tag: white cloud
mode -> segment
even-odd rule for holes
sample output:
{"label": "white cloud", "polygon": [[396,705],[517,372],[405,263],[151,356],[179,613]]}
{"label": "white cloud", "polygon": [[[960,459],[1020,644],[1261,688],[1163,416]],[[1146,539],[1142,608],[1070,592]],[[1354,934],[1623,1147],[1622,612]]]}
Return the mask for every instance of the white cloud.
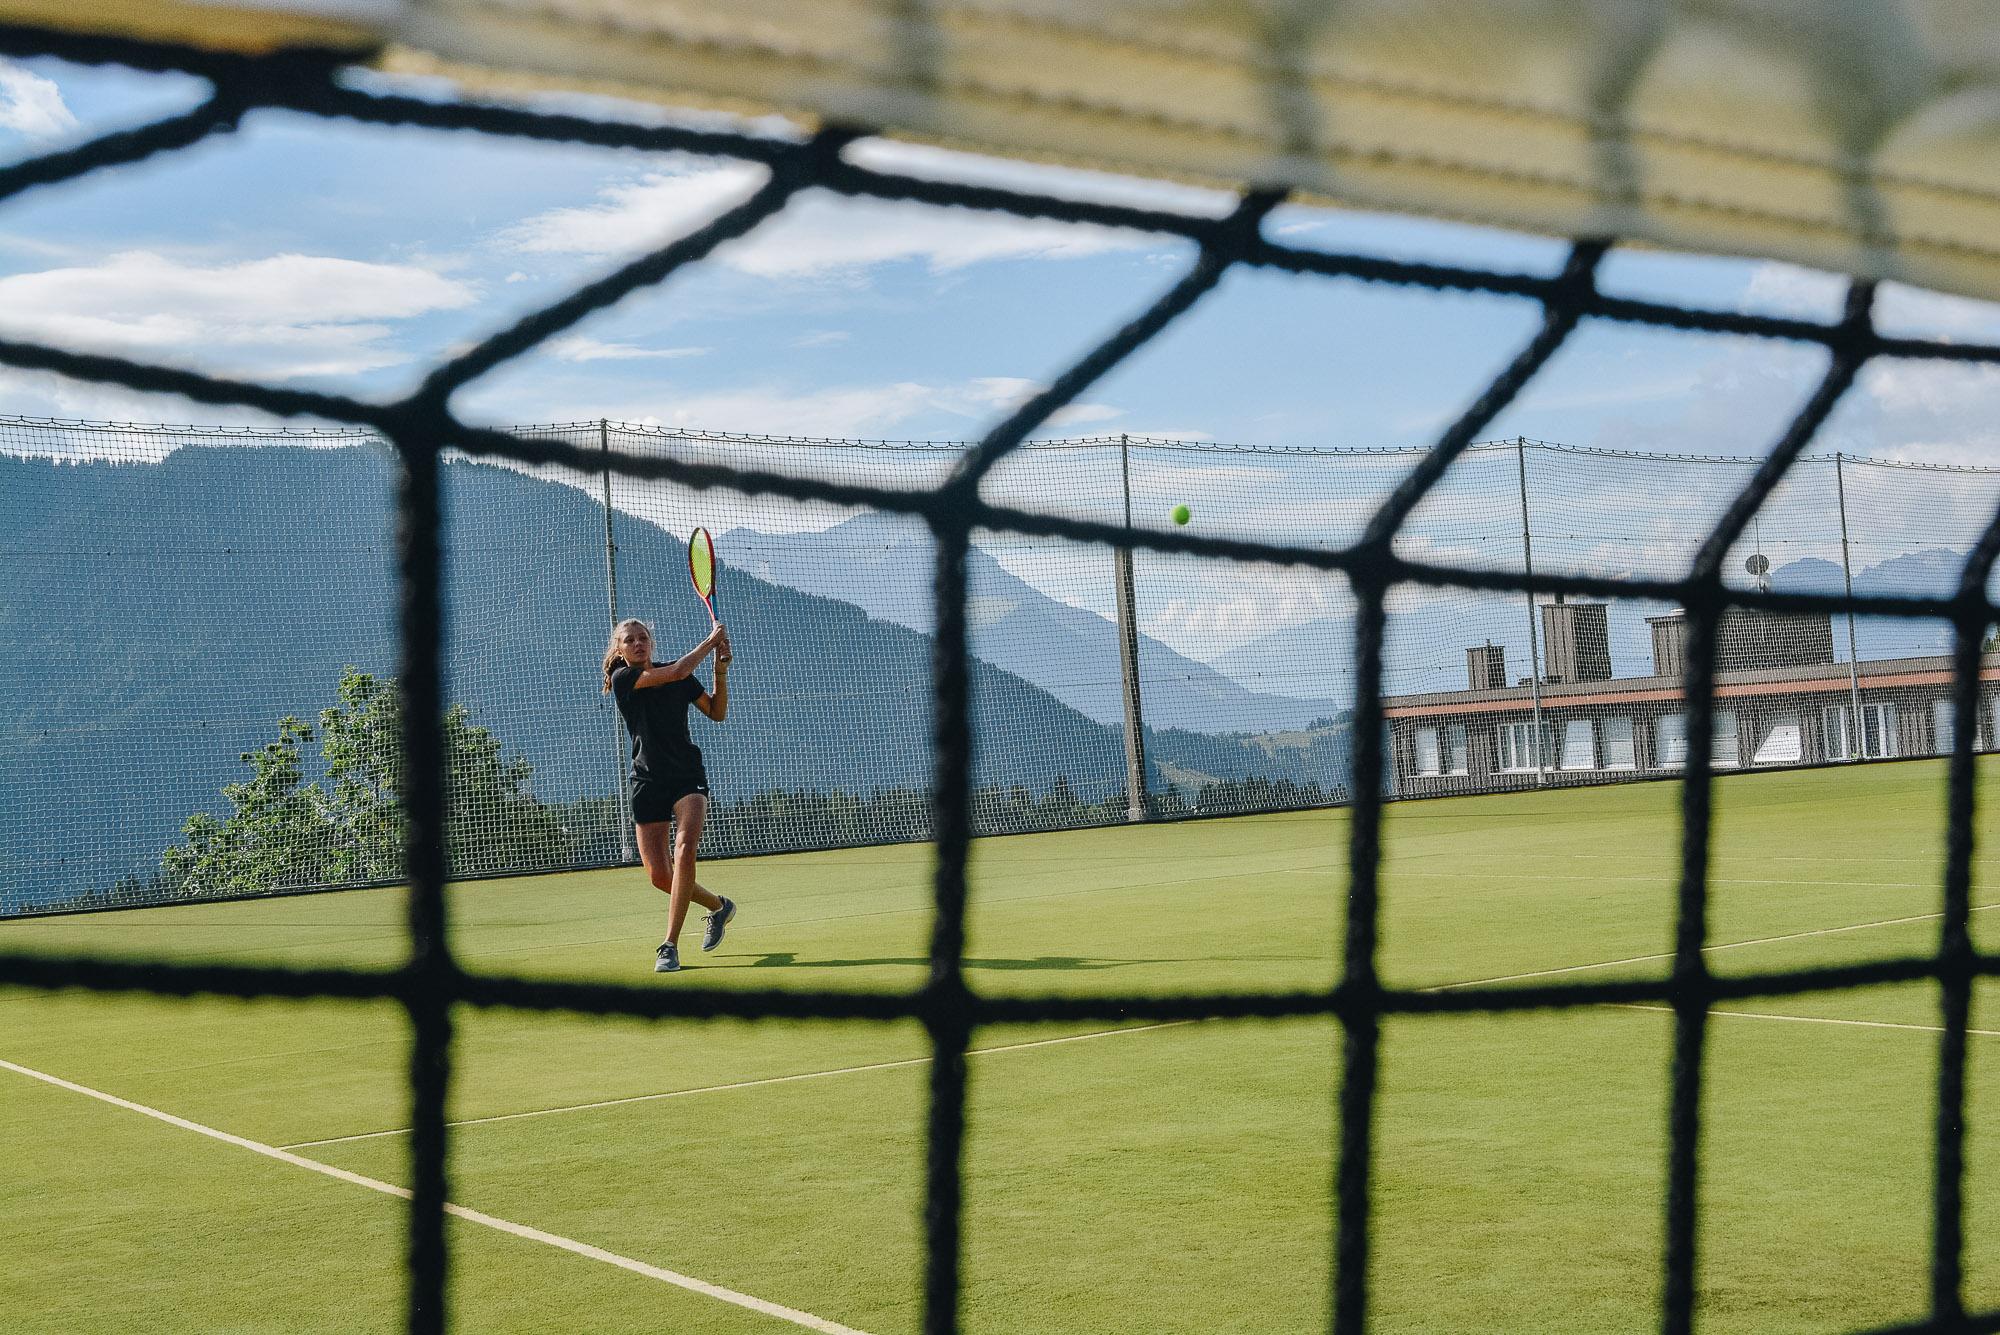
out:
{"label": "white cloud", "polygon": [[1848,282],[1845,277],[1784,262],[1768,261],[1758,265],[1751,273],[1738,305],[1738,309],[1820,321],[1838,319]]}
{"label": "white cloud", "polygon": [[642,416],[622,415],[648,424],[767,434],[792,434],[841,437],[877,437],[919,414],[960,397],[960,391],[912,382],[899,382],[881,385],[834,387],[797,393],[773,389],[750,388],[689,394],[662,392],[660,400],[642,405]]}
{"label": "white cloud", "polygon": [[[0,412],[15,416],[93,422],[195,424],[233,428],[266,428],[284,425],[329,427],[340,425],[314,420],[285,421],[244,406],[197,403],[179,396],[138,392],[121,386],[73,380],[45,372],[0,368]],[[114,437],[65,437],[53,432],[47,439],[48,449],[40,437],[15,432],[6,443],[6,448],[79,457],[114,457],[124,459],[158,459],[177,447],[178,440],[123,433]]]}
{"label": "white cloud", "polygon": [[791,347],[803,349],[841,345],[850,341],[852,336],[850,331],[840,330],[821,330],[807,333],[793,340]]}
{"label": "white cloud", "polygon": [[626,343],[608,343],[579,335],[557,338],[545,345],[548,352],[559,360],[571,362],[586,362],[604,360],[621,360],[678,359],[705,355],[710,349],[697,347],[648,348]]}
{"label": "white cloud", "polygon": [[1871,400],[1885,411],[1931,418],[1946,417],[1971,410],[1990,422],[2000,405],[2000,369],[1989,365],[1883,360],[1872,362],[1863,372],[1862,383]]}
{"label": "white cloud", "polygon": [[[765,384],[697,391],[666,384],[637,398],[624,389],[625,397],[609,401],[600,396],[572,402],[551,398],[547,385],[512,382],[474,393],[467,411],[485,421],[593,419],[603,417],[649,425],[775,435],[799,435],[865,439],[897,435],[907,422],[944,416],[965,421],[965,429],[945,433],[954,439],[970,440],[1041,387],[1034,381],[1013,377],[980,377],[957,383],[906,381],[800,389]],[[1098,420],[1124,411],[1107,405],[1080,404],[1081,420]]]}
{"label": "white cloud", "polygon": [[1102,228],[1023,220],[997,215],[872,200],[841,200],[817,193],[806,197],[750,237],[725,249],[722,258],[736,267],[764,277],[800,277],[902,261],[921,261],[940,273],[992,261],[1015,259],[1073,259],[1116,251],[1149,248],[1150,237]]}
{"label": "white cloud", "polygon": [[1211,661],[1275,631],[1352,615],[1354,600],[1341,580],[1294,569],[1254,566],[1227,566],[1214,563],[1176,563],[1167,567],[1156,561],[1143,566],[1138,594],[1144,633],[1199,661]]}
{"label": "white cloud", "polygon": [[1895,283],[1884,283],[1878,290],[1874,316],[1878,327],[1893,334],[1941,338],[1945,341],[2000,337],[2000,304],[1931,291]]}
{"label": "white cloud", "polygon": [[1052,426],[1078,425],[1114,419],[1124,415],[1124,410],[1104,404],[1081,403],[1068,405],[1051,415],[1049,421]]}
{"label": "white cloud", "polygon": [[858,166],[924,178],[980,184],[1067,199],[1108,203],[1183,213],[1195,217],[1218,218],[1228,215],[1238,202],[1232,191],[977,155],[925,145],[876,138],[859,141],[846,150],[845,157]]}
{"label": "white cloud", "polygon": [[502,232],[500,244],[521,252],[602,256],[640,251],[662,245],[681,233],[744,201],[761,185],[767,174],[761,167],[743,165],[672,173],[658,172],[603,188],[596,204],[550,210],[534,216]]}
{"label": "white cloud", "polygon": [[[961,415],[983,417],[1013,411],[1046,387],[1042,383],[1017,377],[980,377],[953,391],[947,391],[939,396],[936,406]],[[1048,424],[1052,426],[1072,425],[1121,417],[1125,410],[1110,405],[1085,402],[1066,405],[1051,415]]]}
{"label": "white cloud", "polygon": [[236,263],[201,265],[137,251],[114,255],[93,266],[60,268],[0,278],[0,334],[13,338],[280,379],[359,372],[399,364],[406,356],[389,345],[389,322],[468,305],[476,299],[475,288],[419,267],[290,254]]}
{"label": "white cloud", "polygon": [[77,128],[78,120],[65,104],[58,86],[55,82],[12,63],[0,61],[0,130],[10,130],[36,142],[60,138]]}
{"label": "white cloud", "polygon": [[[1884,282],[1878,287],[1872,316],[1878,328],[1893,335],[1939,338],[1945,341],[2000,337],[2000,304],[1933,291],[1895,282]],[[1765,262],[1754,269],[1739,308],[1825,321],[1838,318],[1848,281],[1842,276],[1778,262]]]}
{"label": "white cloud", "polygon": [[[1063,259],[1159,246],[1155,238],[1103,228],[1018,219],[1002,215],[866,199],[845,199],[820,191],[808,191],[746,237],[717,249],[716,260],[740,271],[768,278],[794,278],[836,274],[891,262],[920,261],[941,273],[996,260],[1030,258]],[[526,252],[607,256],[636,253],[665,243],[746,199],[762,181],[762,168],[729,167],[650,175],[605,188],[595,204],[553,210],[533,217],[502,234],[501,244]]]}
{"label": "white cloud", "polygon": [[1855,393],[1850,394],[1823,435],[1822,448],[1843,448],[1860,455],[1906,462],[1990,467],[2000,463],[2000,367],[1879,359],[1864,368]]}

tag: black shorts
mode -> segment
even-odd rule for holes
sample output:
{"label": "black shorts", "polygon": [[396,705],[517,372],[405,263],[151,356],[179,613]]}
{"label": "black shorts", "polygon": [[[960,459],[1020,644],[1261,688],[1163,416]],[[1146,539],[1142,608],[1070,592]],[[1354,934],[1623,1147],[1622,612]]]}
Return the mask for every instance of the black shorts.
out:
{"label": "black shorts", "polygon": [[675,807],[681,798],[694,793],[709,795],[709,786],[704,772],[696,770],[688,773],[652,777],[648,779],[633,779],[631,807],[635,824],[646,824],[669,820],[673,817]]}

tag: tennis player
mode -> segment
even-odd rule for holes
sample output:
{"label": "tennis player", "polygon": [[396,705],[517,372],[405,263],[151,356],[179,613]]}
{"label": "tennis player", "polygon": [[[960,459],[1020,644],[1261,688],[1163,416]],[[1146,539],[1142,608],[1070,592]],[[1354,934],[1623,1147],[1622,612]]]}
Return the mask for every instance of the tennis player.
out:
{"label": "tennis player", "polygon": [[[643,622],[631,618],[616,625],[603,662],[604,690],[613,695],[632,738],[632,809],[640,853],[653,885],[670,895],[668,931],[656,954],[655,972],[680,970],[678,940],[690,900],[706,908],[703,951],[715,950],[736,912],[735,902],[706,890],[696,879],[696,855],[708,801],[709,787],[701,753],[691,740],[686,710],[690,705],[718,724],[726,718],[731,651],[725,628],[718,623],[694,649],[670,665],[655,664],[652,632]],[[710,653],[715,655],[713,692],[704,689],[693,672]]]}

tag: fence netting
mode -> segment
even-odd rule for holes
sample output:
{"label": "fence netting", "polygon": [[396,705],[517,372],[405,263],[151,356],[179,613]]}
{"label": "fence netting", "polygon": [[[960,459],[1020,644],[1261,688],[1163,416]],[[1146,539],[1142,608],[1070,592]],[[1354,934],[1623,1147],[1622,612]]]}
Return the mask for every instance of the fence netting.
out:
{"label": "fence netting", "polygon": [[[2000,1317],[1963,1310],[1965,1035],[1972,980],[2000,970],[1967,936],[1975,747],[1992,742],[1991,575],[2000,539],[1993,477],[1803,456],[1864,366],[1891,361],[1994,365],[2000,347],[1882,335],[1872,324],[1873,285],[1855,282],[1835,323],[1741,314],[1600,294],[1592,277],[1611,242],[1580,238],[1559,275],[1528,275],[1291,248],[1260,230],[1278,196],[1253,192],[1221,219],[904,176],[847,161],[848,129],[795,137],[616,123],[356,90],[313,52],[249,58],[9,28],[0,51],[195,72],[216,91],[195,111],[0,170],[0,198],[181,148],[234,125],[248,108],[738,160],[766,166],[769,180],[744,203],[452,357],[408,397],[385,405],[9,341],[0,364],[352,426],[354,432],[281,440],[70,432],[61,450],[10,437],[8,504],[45,507],[14,585],[39,577],[69,599],[68,624],[29,627],[47,655],[97,599],[151,600],[163,633],[252,628],[160,706],[185,754],[213,732],[256,821],[188,829],[189,813],[155,806],[193,865],[283,821],[323,823],[294,879],[390,876],[409,885],[410,962],[385,971],[152,963],[0,950],[0,983],[183,995],[394,997],[412,1019],[409,1330],[445,1329],[446,1095],[454,1010],[463,1004],[658,1018],[921,1020],[931,1038],[922,1323],[938,1333],[959,1327],[966,1044],[978,1026],[1016,1021],[1336,1016],[1342,1028],[1330,1322],[1345,1333],[1367,1326],[1375,1085],[1385,1016],[1663,1002],[1675,1010],[1660,1324],[1681,1333],[1694,1325],[1704,1024],[1717,1000],[1930,978],[1942,995],[1929,1314],[1908,1330],[1990,1330]],[[972,444],[912,451],[568,427],[501,430],[454,417],[451,393],[615,301],[697,263],[811,190],[1180,237],[1198,254],[1160,295]],[[877,771],[884,800],[860,816],[835,810],[828,749],[741,774],[739,832],[770,829],[772,842],[927,836],[938,850],[929,981],[911,994],[592,985],[466,972],[452,955],[446,875],[617,855],[616,728],[593,682],[609,612],[656,616],[667,644],[696,632],[674,542],[697,517],[743,565],[722,596],[745,644],[743,699],[791,653],[818,688],[743,724],[747,748],[809,725]],[[979,830],[1131,816],[1134,796],[1196,807],[1234,763],[1237,794],[1346,801],[1350,864],[1339,982],[1330,991],[1128,996],[980,995],[963,972],[968,842]],[[1052,417],[1241,268],[1489,294],[1535,310],[1540,328],[1426,451],[1352,457],[1193,453],[1173,442],[1028,443]],[[1665,980],[1399,991],[1377,976],[1380,826],[1386,796],[1645,773],[1678,775],[1683,827],[1674,970]],[[1723,768],[1904,753],[1947,752],[1949,831],[1937,952],[1812,970],[1712,976],[1703,957],[1712,776]],[[1474,445],[1584,319],[1791,342],[1824,358],[1820,380],[1762,458],[1729,464],[1586,454],[1519,442]],[[1030,590],[1068,584],[1072,633],[1100,644],[1127,583],[1143,628],[1133,683],[1100,658],[999,635]],[[1232,585],[1258,583],[1299,601],[1297,640],[1258,647],[1229,641],[1227,624],[1174,628],[1174,590]],[[31,822],[63,826],[51,783],[88,743],[54,723],[35,741],[37,700],[12,728]],[[88,478],[104,489],[100,548],[64,548],[59,492]],[[8,850],[58,868],[97,854],[79,825],[39,847],[11,824]],[[1165,517],[1192,466],[1213,524],[1182,530]],[[293,689],[286,730],[240,686],[248,679]],[[164,524],[144,489],[171,477],[197,498]],[[1230,495],[1286,501],[1292,519],[1228,515]],[[154,684],[136,660],[118,677],[139,700]],[[1221,705],[1192,662],[1238,684]],[[1918,584],[1879,574],[1902,561],[1928,569]]]}
{"label": "fence netting", "polygon": [[[0,418],[11,615],[24,628],[7,671],[27,709],[0,768],[7,851],[0,914],[27,914],[379,884],[402,876],[395,682],[393,452],[380,434],[69,423]],[[934,628],[930,529],[912,515],[619,477],[615,454],[916,489],[935,487],[973,444],[754,437],[596,422],[515,429],[598,457],[598,467],[501,466],[448,451],[442,470],[450,871],[465,877],[631,864],[627,741],[598,673],[613,618],[648,619],[669,651],[700,639],[707,614],[686,592],[683,543],[697,524],[719,536],[723,608],[740,655],[728,727],[698,726],[718,783],[703,850],[711,858],[930,838],[929,694],[908,689],[927,674]],[[990,834],[1344,803],[1349,797],[1356,597],[1339,572],[1198,558],[980,527],[968,548],[968,634],[980,744],[973,771],[973,828]],[[1674,776],[1684,758],[1685,609],[1673,598],[1578,598],[1404,584],[1389,592],[1383,656],[1392,798]],[[1746,459],[1611,452],[1516,439],[1471,446],[1397,533],[1398,553],[1497,573],[1675,578],[1755,466]],[[1198,498],[1201,531],[1339,551],[1422,454],[1408,450],[1269,449],[1115,436],[1027,440],[985,479],[990,504],[1131,530],[1170,531],[1182,497]],[[1947,754],[1954,734],[1947,622],[1816,613],[1760,618],[1736,612],[1725,624],[1718,766],[1759,768]],[[1946,596],[2000,493],[2000,469],[1942,468],[1838,455],[1798,461],[1724,559],[1726,583],[1743,590]],[[1995,685],[1983,666],[1974,749],[1993,748]]]}

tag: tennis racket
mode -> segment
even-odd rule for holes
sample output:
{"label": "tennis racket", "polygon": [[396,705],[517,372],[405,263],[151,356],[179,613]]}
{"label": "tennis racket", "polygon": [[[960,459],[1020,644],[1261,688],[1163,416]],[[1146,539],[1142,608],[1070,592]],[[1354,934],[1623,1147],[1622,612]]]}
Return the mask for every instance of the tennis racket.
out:
{"label": "tennis racket", "polygon": [[696,527],[691,535],[689,543],[688,561],[691,580],[694,589],[709,613],[712,624],[719,624],[716,596],[717,565],[712,537],[705,528]]}

